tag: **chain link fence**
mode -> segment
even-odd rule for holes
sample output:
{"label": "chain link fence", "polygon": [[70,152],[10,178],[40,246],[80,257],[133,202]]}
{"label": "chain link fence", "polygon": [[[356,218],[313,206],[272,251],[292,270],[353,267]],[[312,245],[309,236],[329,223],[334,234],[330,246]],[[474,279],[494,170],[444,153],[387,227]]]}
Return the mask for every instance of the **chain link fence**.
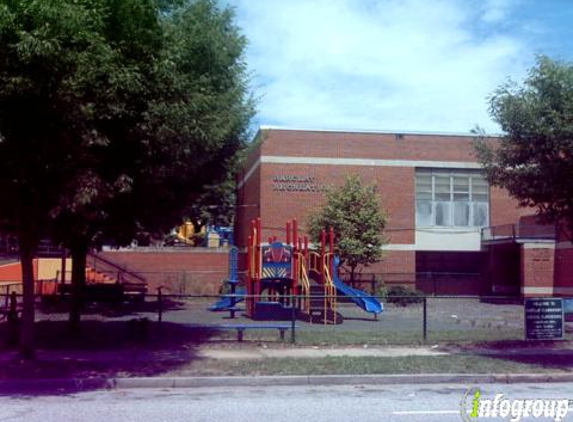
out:
{"label": "chain link fence", "polygon": [[[378,315],[366,312],[357,304],[363,297],[340,297],[333,310],[337,316],[325,318],[318,311],[313,317],[301,311],[303,300],[310,300],[317,309],[329,298],[322,296],[307,298],[294,296],[258,298],[265,305],[265,320],[258,320],[248,317],[245,297],[237,295],[218,296],[208,295],[163,294],[160,289],[158,294],[149,294],[139,300],[126,301],[100,297],[95,300],[85,299],[82,321],[90,329],[99,330],[104,341],[144,340],[151,342],[161,342],[176,338],[178,342],[202,343],[247,341],[252,342],[292,342],[298,345],[321,346],[358,345],[408,345],[442,343],[462,343],[491,341],[524,340],[524,301],[514,297],[444,296],[406,296],[376,297],[384,306],[383,312]],[[38,296],[36,303],[36,318],[41,336],[50,337],[50,327],[62,327],[67,323],[70,301],[69,295]],[[21,315],[22,294],[0,292],[0,338],[9,339],[13,334],[10,328],[16,314],[16,324]],[[566,323],[566,340],[573,340],[571,323]],[[114,335],[105,333],[106,329],[115,330]]]}

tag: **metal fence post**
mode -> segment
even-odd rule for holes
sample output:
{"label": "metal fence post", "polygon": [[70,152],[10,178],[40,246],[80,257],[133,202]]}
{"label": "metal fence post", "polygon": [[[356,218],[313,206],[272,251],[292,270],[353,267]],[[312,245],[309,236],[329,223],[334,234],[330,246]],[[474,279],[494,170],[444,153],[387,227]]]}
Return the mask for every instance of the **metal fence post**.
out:
{"label": "metal fence post", "polygon": [[423,299],[423,342],[426,343],[427,339],[427,296],[424,296]]}
{"label": "metal fence post", "polygon": [[296,316],[297,312],[296,303],[296,297],[293,295],[291,295],[291,343],[295,344],[296,338],[295,330],[296,328]]}
{"label": "metal fence post", "polygon": [[158,322],[161,323],[162,321],[163,306],[162,293],[162,286],[161,286],[157,288],[158,292],[157,297],[158,305],[157,303],[158,311]]}
{"label": "metal fence post", "polygon": [[12,291],[10,295],[10,299],[9,308],[7,311],[8,338],[8,344],[11,346],[16,346],[19,341],[19,320],[17,306],[17,297],[16,292]]}

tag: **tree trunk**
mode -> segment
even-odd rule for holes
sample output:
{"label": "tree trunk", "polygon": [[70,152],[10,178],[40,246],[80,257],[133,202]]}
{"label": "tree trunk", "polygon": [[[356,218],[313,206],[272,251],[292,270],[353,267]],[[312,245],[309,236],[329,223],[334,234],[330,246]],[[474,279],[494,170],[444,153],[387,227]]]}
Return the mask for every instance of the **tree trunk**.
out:
{"label": "tree trunk", "polygon": [[350,281],[351,281],[350,285],[354,287],[354,281],[356,265],[351,265],[350,270]]}
{"label": "tree trunk", "polygon": [[86,265],[88,248],[86,243],[73,246],[70,251],[72,259],[71,299],[69,319],[71,332],[79,332],[81,318],[81,314],[83,307],[83,301],[85,281]]}
{"label": "tree trunk", "polygon": [[23,299],[22,320],[19,343],[19,349],[21,357],[28,359],[35,359],[35,336],[34,332],[35,316],[35,283],[33,267],[33,262],[35,250],[35,242],[23,235],[20,235],[19,243],[22,272],[23,290]]}

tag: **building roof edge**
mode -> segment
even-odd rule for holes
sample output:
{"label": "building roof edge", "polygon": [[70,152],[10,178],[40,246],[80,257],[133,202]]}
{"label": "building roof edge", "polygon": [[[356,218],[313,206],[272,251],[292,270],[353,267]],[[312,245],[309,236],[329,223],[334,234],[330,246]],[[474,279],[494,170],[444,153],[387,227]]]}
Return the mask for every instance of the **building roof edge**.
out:
{"label": "building roof edge", "polygon": [[[347,129],[331,128],[315,128],[293,127],[270,125],[260,125],[258,132],[259,131],[269,130],[288,131],[321,132],[340,133],[375,134],[394,134],[413,135],[442,136],[473,137],[477,135],[470,132],[451,132],[429,131],[394,130]],[[486,133],[482,136],[489,137],[501,137],[505,135],[499,133]]]}

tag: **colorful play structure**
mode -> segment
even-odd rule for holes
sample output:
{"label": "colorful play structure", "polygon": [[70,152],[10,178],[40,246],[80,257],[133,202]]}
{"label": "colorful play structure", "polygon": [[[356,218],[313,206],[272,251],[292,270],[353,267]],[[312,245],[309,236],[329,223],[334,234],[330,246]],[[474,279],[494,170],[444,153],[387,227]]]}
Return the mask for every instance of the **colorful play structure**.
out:
{"label": "colorful play structure", "polygon": [[223,295],[220,300],[210,307],[209,310],[214,311],[226,311],[230,312],[230,317],[234,318],[236,313],[242,309],[236,307],[237,304],[244,301],[246,290],[244,287],[238,287],[239,282],[238,269],[238,248],[234,246],[229,249],[229,276],[227,280],[229,288],[229,292]]}
{"label": "colorful play structure", "polygon": [[266,244],[262,243],[262,230],[261,219],[252,220],[248,241],[247,256],[247,271],[244,290],[235,290],[238,283],[237,276],[231,277],[232,294],[225,296],[209,309],[216,311],[236,309],[235,305],[242,300],[246,301],[245,315],[255,320],[291,320],[294,312],[296,317],[312,323],[338,324],[343,322],[343,317],[338,311],[339,295],[345,295],[364,310],[377,316],[383,311],[383,305],[375,298],[360,290],[352,288],[341,281],[338,275],[339,259],[334,252],[334,231],[322,230],[320,248],[314,250],[309,247],[309,240],[307,236],[299,236],[297,221],[293,220],[286,223],[286,243],[282,242],[271,236]]}
{"label": "colorful play structure", "polygon": [[[178,241],[186,245],[193,246],[200,246],[212,248],[229,247],[234,244],[233,233],[233,227],[216,226],[208,225],[202,227],[199,233],[196,233],[193,223],[187,221],[174,229],[173,233],[176,237]],[[203,242],[197,244],[195,237],[196,234],[200,234],[204,236]]]}

